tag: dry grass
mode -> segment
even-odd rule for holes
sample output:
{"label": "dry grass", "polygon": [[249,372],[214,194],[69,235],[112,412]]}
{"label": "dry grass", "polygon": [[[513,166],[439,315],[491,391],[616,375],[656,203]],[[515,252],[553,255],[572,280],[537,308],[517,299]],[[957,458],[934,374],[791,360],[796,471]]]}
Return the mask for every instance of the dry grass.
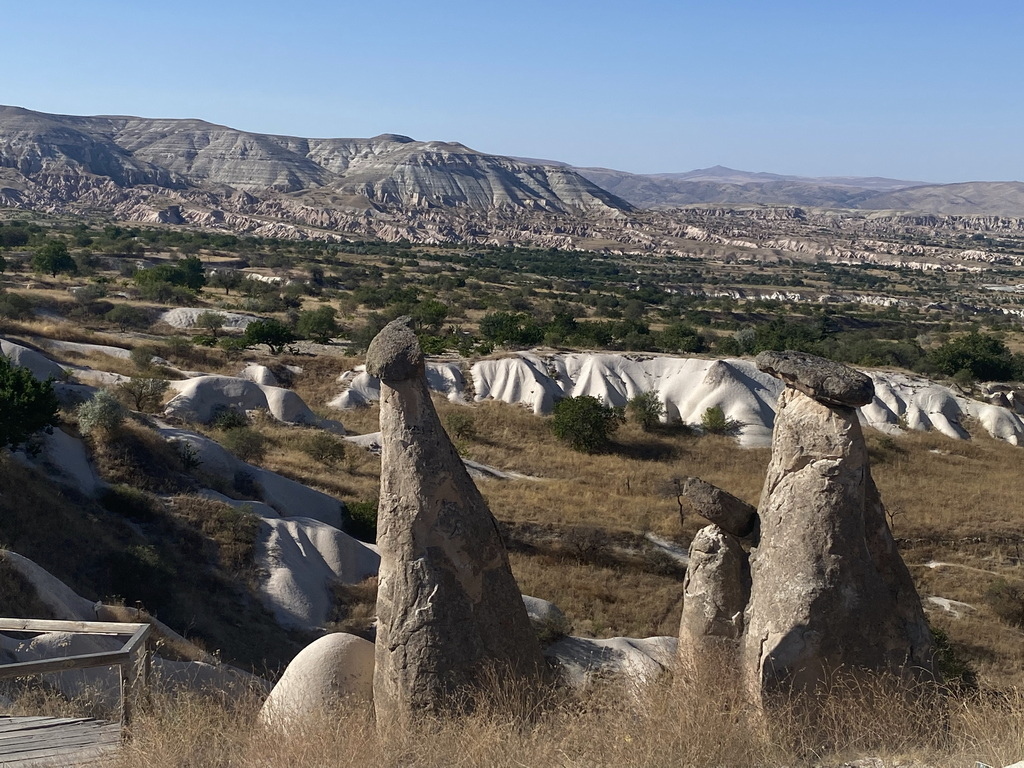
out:
{"label": "dry grass", "polygon": [[944,699],[935,695],[911,696],[875,681],[833,691],[833,696],[819,699],[813,714],[801,705],[781,704],[766,717],[745,703],[717,677],[653,685],[641,692],[611,685],[579,695],[553,694],[541,709],[524,710],[521,697],[499,689],[478,697],[476,711],[461,717],[424,720],[419,726],[378,735],[369,706],[352,702],[319,711],[281,731],[262,729],[255,720],[259,697],[223,701],[190,694],[158,697],[133,726],[131,739],[114,765],[122,766],[232,768],[303,766],[466,766],[522,768],[608,766],[663,768],[672,765],[742,766],[772,765],[829,766],[868,756],[880,759],[882,765],[962,766],[980,760],[992,765],[1004,765],[1024,754],[1024,696],[1019,692],[984,698]]}

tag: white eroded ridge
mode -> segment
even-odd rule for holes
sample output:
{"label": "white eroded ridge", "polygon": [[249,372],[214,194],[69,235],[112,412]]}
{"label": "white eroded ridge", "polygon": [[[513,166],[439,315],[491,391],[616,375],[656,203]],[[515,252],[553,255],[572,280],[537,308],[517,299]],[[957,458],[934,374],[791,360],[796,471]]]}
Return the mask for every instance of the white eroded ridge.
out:
{"label": "white eroded ridge", "polygon": [[[540,415],[550,413],[561,398],[584,395],[597,397],[610,406],[621,407],[637,394],[653,390],[665,407],[665,421],[699,426],[706,409],[719,406],[727,418],[739,422],[738,439],[743,446],[769,445],[782,381],[759,371],[752,362],[740,359],[713,359],[615,354],[565,353],[547,355],[521,351],[499,359],[480,360],[470,365],[471,396],[457,362],[428,362],[429,385],[454,402],[492,399],[523,406]],[[1015,445],[1024,443],[1024,421],[1018,408],[1021,400],[997,391],[991,403],[970,399],[950,388],[916,375],[886,371],[866,371],[876,385],[874,401],[859,409],[861,423],[892,434],[906,429],[935,430],[954,439],[968,439],[964,418],[975,418],[992,436]],[[379,382],[360,368],[340,376],[339,380],[346,389],[327,404],[339,409],[359,407],[379,398]]]}

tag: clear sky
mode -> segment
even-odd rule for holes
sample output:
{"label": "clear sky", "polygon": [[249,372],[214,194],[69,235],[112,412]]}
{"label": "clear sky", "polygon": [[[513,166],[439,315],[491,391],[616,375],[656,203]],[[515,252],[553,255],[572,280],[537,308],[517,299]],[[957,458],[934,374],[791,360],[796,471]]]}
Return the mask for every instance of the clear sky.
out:
{"label": "clear sky", "polygon": [[922,181],[1024,180],[1024,3],[1019,0],[862,0],[856,3],[833,0],[535,0],[307,1],[13,0],[4,4],[0,70],[0,103],[62,114],[129,114],[150,117],[193,117],[257,132],[324,137],[357,137],[392,132],[420,139],[458,141],[482,151],[647,173],[684,171],[719,164],[744,170],[806,175],[875,175]]}

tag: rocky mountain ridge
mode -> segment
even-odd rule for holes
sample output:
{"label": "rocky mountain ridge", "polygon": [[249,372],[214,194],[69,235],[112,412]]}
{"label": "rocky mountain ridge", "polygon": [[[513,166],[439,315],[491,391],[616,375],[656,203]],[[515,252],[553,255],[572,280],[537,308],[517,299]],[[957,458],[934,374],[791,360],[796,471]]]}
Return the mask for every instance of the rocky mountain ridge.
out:
{"label": "rocky mountain ridge", "polygon": [[189,197],[201,193],[223,197],[249,194],[265,199],[281,195],[327,203],[333,208],[353,212],[394,208],[425,210],[438,207],[474,210],[526,210],[612,214],[632,208],[567,168],[546,168],[477,152],[457,143],[415,141],[407,137],[387,134],[367,139],[311,139],[250,133],[195,120],[148,119],[133,117],[82,117],[44,114],[14,107],[0,107],[0,163],[5,204],[20,202],[31,207],[94,202],[118,205],[117,192],[131,190],[130,199],[147,199],[157,191]]}

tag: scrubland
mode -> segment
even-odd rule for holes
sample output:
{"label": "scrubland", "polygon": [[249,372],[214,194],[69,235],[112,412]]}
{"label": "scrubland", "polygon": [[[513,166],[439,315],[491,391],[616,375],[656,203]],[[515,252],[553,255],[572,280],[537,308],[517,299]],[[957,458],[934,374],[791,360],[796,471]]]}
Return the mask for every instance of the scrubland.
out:
{"label": "scrubland", "polygon": [[[875,476],[900,548],[919,587],[932,627],[943,633],[945,662],[955,689],[948,695],[907,696],[884,685],[841,685],[808,716],[804,702],[783,703],[766,719],[744,706],[729,678],[694,680],[682,674],[642,692],[605,683],[580,696],[552,695],[542,708],[524,712],[515,697],[495,686],[469,716],[425,723],[415,731],[378,737],[368,708],[350,702],[281,733],[264,732],[255,723],[258,697],[157,696],[140,714],[118,764],[128,766],[477,766],[837,765],[857,757],[879,756],[885,765],[1003,765],[1024,758],[1024,478],[1022,449],[993,440],[978,428],[969,442],[956,442],[935,433],[867,434]],[[472,427],[454,440],[464,457],[531,478],[477,481],[503,531],[521,591],[555,602],[567,614],[575,634],[600,637],[675,634],[681,608],[683,568],[654,538],[684,549],[702,523],[675,494],[675,479],[697,475],[756,505],[769,458],[768,449],[741,449],[729,438],[696,434],[678,425],[645,430],[626,422],[603,455],[574,454],[555,438],[546,419],[498,402],[462,406],[436,400],[443,423],[453,414],[470,414]],[[248,567],[244,521],[189,494],[176,477],[178,461],[144,424],[132,422],[118,435],[89,438],[96,464],[118,493],[99,504],[62,491],[5,458],[0,461],[0,492],[0,543],[35,559],[66,551],[53,572],[94,595],[134,604],[139,597],[118,592],[110,573],[144,574],[142,601],[167,599],[168,572],[203,574],[176,584],[182,594],[167,603],[160,617],[227,659],[273,676],[306,639],[283,633],[254,600],[237,602]],[[510,311],[555,317],[566,309],[626,327],[637,292],[612,284],[581,294],[574,274],[481,271],[468,256],[395,250],[384,261],[305,248],[294,255],[328,270],[320,295],[235,297],[206,290],[196,304],[210,308],[283,313],[285,298],[336,304],[349,331],[365,332],[388,315],[418,307],[397,294],[412,285],[449,303],[449,319],[475,331],[484,312]],[[340,419],[353,435],[377,431],[377,407],[338,414],[323,406],[338,390],[336,375],[362,361],[348,349],[331,354],[280,356],[182,343],[182,332],[157,326],[120,333],[97,316],[69,323],[54,317],[3,319],[4,336],[29,341],[37,337],[141,348],[148,345],[180,369],[236,375],[243,359],[302,366],[293,388],[322,416]],[[714,349],[790,310],[804,315],[789,331],[811,325],[874,329],[870,353],[895,350],[904,330],[929,349],[951,333],[973,330],[966,318],[858,307],[847,318],[815,308],[693,297],[681,292],[640,306],[644,320],[659,332],[671,317],[685,317]],[[379,483],[379,459],[351,445],[331,460],[313,460],[305,446],[312,431],[257,418],[247,427],[262,436],[262,454],[254,462],[364,508],[373,506]],[[339,589],[336,629],[364,630],[372,617],[373,581]],[[128,375],[175,376],[164,368],[141,370],[136,360],[91,353],[68,355],[65,361]],[[69,307],[64,277],[22,291],[54,316]],[[891,279],[892,271],[821,270],[823,291],[864,276]],[[689,281],[693,264],[665,262],[649,279]],[[946,278],[914,274],[903,292],[942,291]],[[1017,350],[1019,330],[995,314],[984,320]],[[275,246],[243,244],[253,264],[283,258]],[[775,284],[809,275],[802,266],[779,264]],[[0,579],[0,601],[17,605],[17,589]],[[54,701],[24,700],[32,712],[52,708]],[[725,271],[738,281],[751,267],[735,264]],[[196,426],[225,443],[229,430]],[[463,287],[442,290],[442,278],[462,278]],[[161,537],[157,547],[140,538],[140,529]],[[364,286],[344,287],[351,274],[362,274]],[[710,280],[720,268],[712,263],[700,278]],[[75,431],[74,414],[67,412],[64,428]],[[20,605],[25,614],[39,614],[40,606]]]}

